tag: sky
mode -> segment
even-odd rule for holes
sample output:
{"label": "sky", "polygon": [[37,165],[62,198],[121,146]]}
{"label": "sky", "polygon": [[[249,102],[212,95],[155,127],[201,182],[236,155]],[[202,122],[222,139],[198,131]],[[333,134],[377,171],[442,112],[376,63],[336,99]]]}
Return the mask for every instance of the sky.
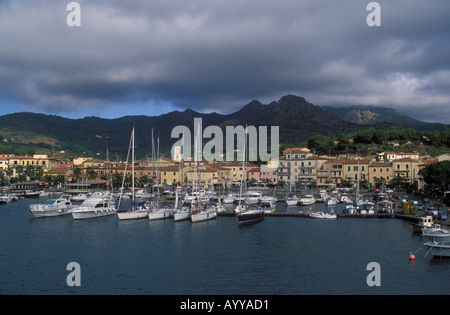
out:
{"label": "sky", "polygon": [[[1,0],[0,5],[0,115],[24,111],[59,115],[70,118],[93,116],[115,118],[130,115],[158,115],[175,110],[183,111],[188,108],[204,113],[215,112],[226,114],[234,112],[255,99],[267,104],[289,94],[301,96],[311,103],[322,106],[374,105],[394,108],[411,117],[430,122],[450,123],[450,0],[378,0],[380,26],[369,26],[367,19],[377,12],[366,8],[371,1],[357,0],[163,0],[77,0],[80,10],[66,9],[70,1],[52,0]],[[73,16],[78,11],[80,26],[70,26]]]}

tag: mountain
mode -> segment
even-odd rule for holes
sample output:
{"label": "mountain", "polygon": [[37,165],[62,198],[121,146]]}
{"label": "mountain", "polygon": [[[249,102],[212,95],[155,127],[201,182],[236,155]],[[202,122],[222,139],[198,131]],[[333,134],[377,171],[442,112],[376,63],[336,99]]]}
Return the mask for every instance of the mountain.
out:
{"label": "mountain", "polygon": [[407,128],[411,128],[419,130],[439,130],[443,128],[444,124],[434,123],[428,123],[417,120],[405,115],[402,113],[394,109],[385,107],[369,106],[360,105],[355,107],[355,106],[344,107],[322,106],[322,108],[337,117],[347,122],[348,122],[360,125],[364,125],[391,124]]}
{"label": "mountain", "polygon": [[155,137],[155,146],[157,145],[156,138],[160,138],[160,152],[168,152],[177,139],[171,139],[172,129],[177,126],[187,126],[191,131],[192,138],[194,118],[202,118],[203,127],[215,125],[225,130],[225,126],[252,125],[256,127],[263,126],[280,126],[280,143],[296,145],[317,134],[332,136],[355,131],[375,124],[379,127],[388,127],[399,122],[410,122],[422,128],[428,124],[403,117],[400,113],[389,109],[367,108],[357,107],[340,109],[313,105],[300,96],[287,95],[278,100],[266,105],[254,100],[232,114],[226,115],[215,113],[199,113],[190,109],[172,112],[158,116],[127,116],[116,119],[104,119],[96,117],[86,117],[82,119],[69,119],[58,116],[30,113],[19,113],[0,116],[0,144],[0,153],[13,147],[24,152],[31,149],[37,153],[45,153],[65,151],[74,155],[83,155],[94,156],[98,154],[104,159],[108,147],[112,159],[125,158],[128,150],[129,138],[132,127],[136,127],[136,154],[141,158],[151,155],[152,149],[152,129]]}

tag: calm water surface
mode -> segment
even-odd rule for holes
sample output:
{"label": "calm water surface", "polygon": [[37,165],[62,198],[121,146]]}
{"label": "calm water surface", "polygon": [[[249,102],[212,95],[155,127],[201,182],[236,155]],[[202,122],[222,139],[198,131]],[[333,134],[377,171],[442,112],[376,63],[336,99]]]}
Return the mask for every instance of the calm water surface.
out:
{"label": "calm water surface", "polygon": [[[28,210],[28,205],[46,200],[24,200],[0,206],[0,294],[243,294],[450,294],[450,260],[439,260],[427,255],[421,237],[413,236],[408,223],[397,219],[350,219],[326,220],[292,217],[266,217],[262,222],[249,226],[238,226],[234,217],[219,217],[215,220],[193,224],[189,221],[175,223],[171,220],[153,221],[144,220],[120,221],[114,216],[78,221],[69,216],[50,218],[34,218]],[[81,287],[68,287],[66,278],[70,272],[65,269],[70,261],[81,265]],[[381,287],[369,287],[365,281],[371,270],[366,270],[369,262],[378,262],[381,268]],[[413,263],[408,260],[409,252],[419,250]],[[324,204],[315,204],[313,210],[321,208]],[[279,203],[279,211],[286,211],[285,207]],[[307,210],[296,206],[292,211]]]}

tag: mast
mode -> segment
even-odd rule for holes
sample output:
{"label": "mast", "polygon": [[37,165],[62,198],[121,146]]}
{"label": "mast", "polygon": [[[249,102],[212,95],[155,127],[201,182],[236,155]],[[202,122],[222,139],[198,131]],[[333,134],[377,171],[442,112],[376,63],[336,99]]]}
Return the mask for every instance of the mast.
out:
{"label": "mast", "polygon": [[[135,129],[133,126],[132,135],[132,200],[134,204],[135,198]],[[134,205],[133,206],[134,208]]]}

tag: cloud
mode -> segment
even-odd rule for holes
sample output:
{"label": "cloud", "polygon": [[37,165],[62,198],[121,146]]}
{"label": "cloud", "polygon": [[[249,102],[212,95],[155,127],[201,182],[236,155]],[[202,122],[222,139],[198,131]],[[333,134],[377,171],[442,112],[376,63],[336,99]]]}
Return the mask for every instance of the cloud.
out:
{"label": "cloud", "polygon": [[448,114],[450,95],[448,85],[450,45],[449,41],[450,23],[446,14],[450,11],[450,2],[443,0],[417,0],[379,1],[382,10],[381,27],[368,27],[366,3],[356,0],[342,2],[330,1],[253,0],[127,1],[109,0],[81,1],[81,27],[69,27],[66,23],[66,3],[54,0],[31,1],[8,0],[2,2],[0,52],[0,100],[13,99],[22,106],[49,113],[86,113],[91,110],[102,115],[127,107],[132,111],[147,114],[188,107],[201,111],[233,112],[253,99],[270,102],[288,93],[300,95],[317,105],[347,105],[360,104],[390,106],[414,114],[418,118],[448,122],[449,115],[432,115],[429,106]]}

